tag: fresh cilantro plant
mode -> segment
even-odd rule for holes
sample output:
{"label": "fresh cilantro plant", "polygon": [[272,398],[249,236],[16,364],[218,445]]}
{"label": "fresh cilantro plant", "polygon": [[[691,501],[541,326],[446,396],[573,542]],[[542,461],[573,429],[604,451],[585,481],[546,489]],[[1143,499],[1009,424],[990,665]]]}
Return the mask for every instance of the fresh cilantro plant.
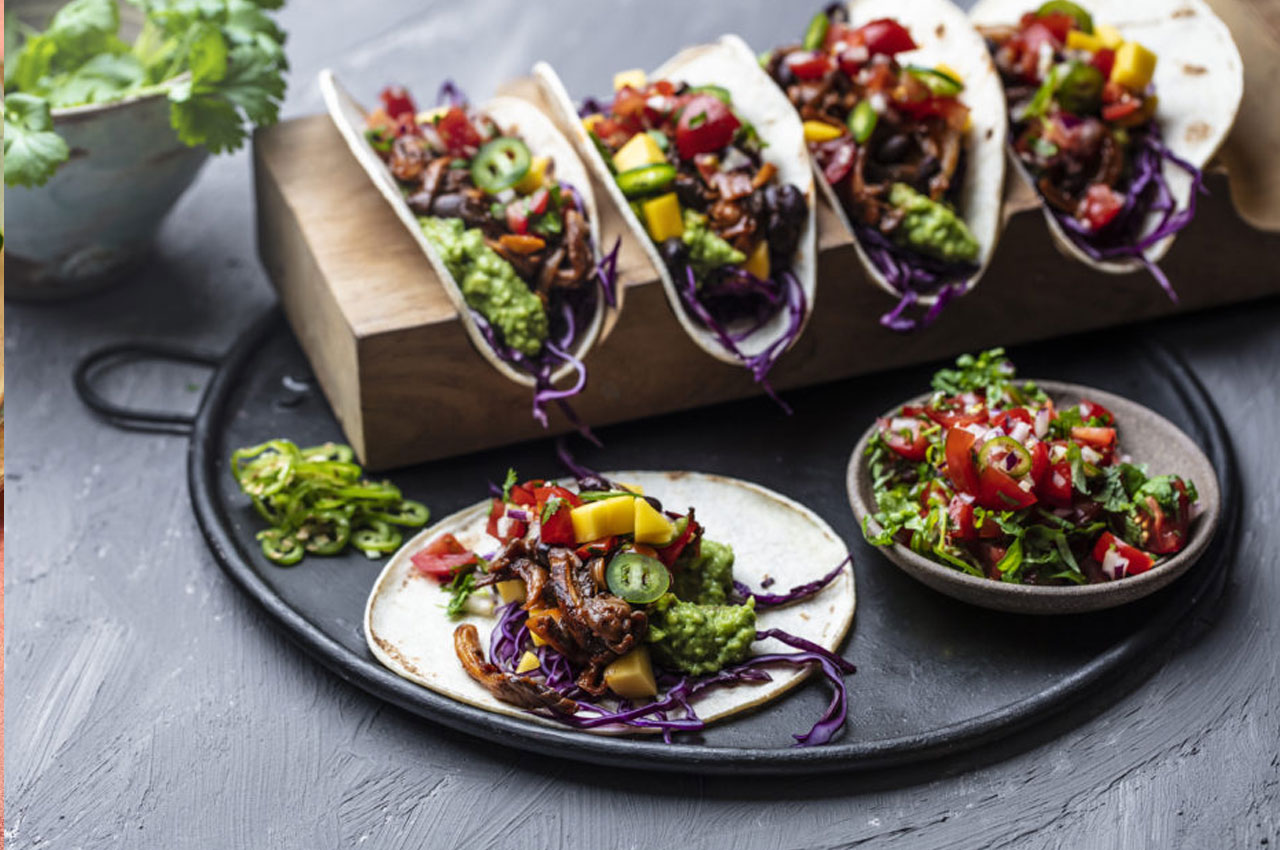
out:
{"label": "fresh cilantro plant", "polygon": [[5,27],[6,50],[4,120],[5,183],[9,185],[42,186],[68,157],[69,148],[53,127],[51,109],[82,105],[110,103],[137,96],[165,94],[169,99],[170,121],[180,140],[188,146],[204,146],[214,153],[236,150],[244,143],[249,126],[275,123],[285,88],[284,34],[268,13],[280,7],[284,0],[129,0],[145,14],[144,26],[132,45],[119,38],[120,14],[115,0],[73,0],[55,14],[44,31],[38,31],[7,15]]}

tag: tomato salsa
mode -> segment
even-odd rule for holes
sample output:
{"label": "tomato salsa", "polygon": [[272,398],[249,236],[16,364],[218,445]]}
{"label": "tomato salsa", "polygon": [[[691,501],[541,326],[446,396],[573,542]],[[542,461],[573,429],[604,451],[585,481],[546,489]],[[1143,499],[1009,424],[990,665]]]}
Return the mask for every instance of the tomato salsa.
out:
{"label": "tomato salsa", "polygon": [[878,511],[864,521],[864,534],[874,545],[902,544],[935,561],[973,575],[1013,583],[1045,585],[1084,584],[1115,580],[1146,572],[1185,547],[1198,496],[1194,484],[1176,475],[1149,475],[1145,466],[1130,462],[1119,446],[1117,418],[1104,406],[1086,399],[1062,409],[1035,382],[1015,380],[1015,368],[999,348],[958,358],[956,368],[937,371],[932,382],[934,393],[921,405],[907,404],[880,421],[866,453]]}

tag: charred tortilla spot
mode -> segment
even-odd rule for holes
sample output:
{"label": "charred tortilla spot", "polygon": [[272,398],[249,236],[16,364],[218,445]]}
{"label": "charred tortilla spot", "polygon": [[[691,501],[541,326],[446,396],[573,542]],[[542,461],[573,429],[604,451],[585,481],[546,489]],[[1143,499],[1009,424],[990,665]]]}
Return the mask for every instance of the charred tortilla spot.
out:
{"label": "charred tortilla spot", "polygon": [[935,34],[937,38],[941,39],[945,37],[946,27],[945,29],[945,24],[939,23],[935,29]]}
{"label": "charred tortilla spot", "polygon": [[1207,73],[1207,69],[1203,66],[1190,64],[1183,64],[1182,69],[1185,74],[1192,76],[1198,76]]}
{"label": "charred tortilla spot", "polygon": [[1174,11],[1171,17],[1175,19],[1195,17],[1197,12],[1192,8],[1188,7],[1184,7]]}
{"label": "charred tortilla spot", "polygon": [[1209,137],[1212,131],[1210,126],[1205,121],[1195,121],[1188,126],[1185,132],[1185,138],[1188,143],[1197,143],[1203,141]]}

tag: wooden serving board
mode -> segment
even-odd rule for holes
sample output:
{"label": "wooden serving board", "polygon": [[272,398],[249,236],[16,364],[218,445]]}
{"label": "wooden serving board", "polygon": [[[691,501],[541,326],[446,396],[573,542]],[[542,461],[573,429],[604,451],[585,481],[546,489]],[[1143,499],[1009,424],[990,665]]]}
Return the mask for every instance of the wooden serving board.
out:
{"label": "wooden serving board", "polygon": [[[530,414],[531,391],[504,378],[471,346],[454,309],[421,251],[354,160],[326,114],[287,121],[255,134],[259,253],[283,303],[285,312],[348,439],[367,467],[385,469],[546,436]],[[951,304],[934,327],[905,336],[882,328],[877,321],[895,302],[863,275],[848,236],[831,209],[819,202],[819,278],[815,309],[807,330],[770,376],[779,391],[892,368],[1000,344],[1016,344],[1280,293],[1280,235],[1250,229],[1233,209],[1224,175],[1214,174],[1197,216],[1162,263],[1181,299],[1172,304],[1149,275],[1108,276],[1058,255],[1038,211],[1011,215],[991,266],[974,291]],[[762,393],[745,370],[718,362],[694,346],[673,316],[653,269],[602,188],[597,187],[605,245],[622,235],[619,274],[624,287],[622,311],[610,319],[601,341],[586,360],[590,376],[587,390],[573,401],[575,410],[590,425],[603,425]],[[570,423],[553,409],[550,433],[571,431]],[[509,90],[540,102],[530,83],[521,81]],[[1006,213],[1024,208],[1011,196]]]}

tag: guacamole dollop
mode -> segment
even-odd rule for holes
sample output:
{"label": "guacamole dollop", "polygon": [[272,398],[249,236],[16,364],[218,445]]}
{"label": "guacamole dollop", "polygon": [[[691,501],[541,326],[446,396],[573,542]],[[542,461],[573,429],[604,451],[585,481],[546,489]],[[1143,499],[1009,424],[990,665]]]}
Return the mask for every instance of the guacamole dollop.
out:
{"label": "guacamole dollop", "polygon": [[650,643],[655,658],[666,667],[694,675],[713,673],[728,665],[745,660],[755,639],[756,616],[753,599],[742,605],[701,604],[682,601],[669,591],[648,607],[649,628],[646,640]]}
{"label": "guacamole dollop", "polygon": [[905,211],[902,220],[895,232],[899,240],[917,251],[948,261],[974,261],[978,255],[979,245],[963,220],[947,205],[934,201],[903,183],[894,183],[889,198],[890,205]]}
{"label": "guacamole dollop", "polygon": [[727,602],[732,592],[734,553],[729,545],[703,538],[699,553],[681,557],[672,573],[673,581],[672,590],[680,600],[705,605],[719,605]]}
{"label": "guacamole dollop", "polygon": [[466,228],[462,219],[425,217],[419,219],[424,234],[438,252],[461,289],[466,303],[481,314],[499,332],[507,345],[529,357],[538,354],[549,333],[548,319],[542,302],[519,277],[511,265],[485,244],[483,232],[477,228]]}
{"label": "guacamole dollop", "polygon": [[695,277],[700,281],[707,272],[724,265],[739,264],[746,261],[746,256],[712,231],[705,215],[686,208],[683,212],[683,229],[682,240],[689,250],[689,261],[694,271]]}

